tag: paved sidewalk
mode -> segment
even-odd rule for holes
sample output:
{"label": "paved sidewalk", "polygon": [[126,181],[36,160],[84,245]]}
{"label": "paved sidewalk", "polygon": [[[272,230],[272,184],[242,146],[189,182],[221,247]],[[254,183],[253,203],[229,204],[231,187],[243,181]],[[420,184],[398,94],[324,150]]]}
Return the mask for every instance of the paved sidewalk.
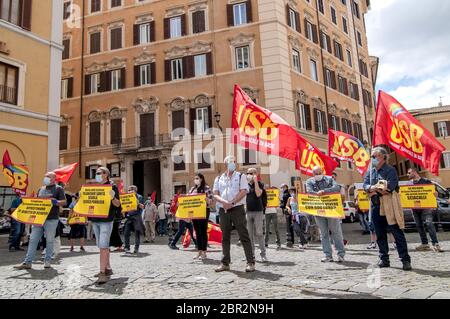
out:
{"label": "paved sidewalk", "polygon": [[[441,253],[411,251],[413,271],[403,272],[396,252],[392,251],[391,268],[381,270],[372,266],[377,260],[377,251],[368,251],[365,244],[351,243],[359,241],[351,239],[347,249],[346,262],[342,264],[334,263],[325,264],[320,262],[322,255],[318,242],[305,251],[284,248],[278,252],[272,244],[268,250],[269,264],[257,263],[257,271],[249,274],[244,272],[245,266],[243,248],[232,244],[232,260],[231,271],[218,274],[214,272],[214,268],[219,265],[221,254],[219,247],[213,248],[208,254],[209,259],[203,262],[193,261],[194,252],[192,248],[178,251],[170,250],[167,245],[167,237],[158,237],[156,244],[144,244],[138,256],[128,256],[121,253],[112,253],[112,265],[114,273],[110,282],[102,286],[96,285],[94,276],[98,271],[98,252],[91,242],[85,254],[77,251],[70,253],[68,246],[63,245],[60,258],[54,265],[53,269],[44,270],[42,261],[37,261],[29,271],[12,270],[12,266],[22,260],[24,252],[9,253],[5,248],[3,236],[0,241],[0,298],[184,298],[381,298],[450,298],[450,240],[444,241],[441,245],[448,251]],[[419,237],[416,233],[407,235],[414,238]],[[411,243],[410,248],[416,247],[417,243]],[[450,233],[438,233],[446,236]]]}

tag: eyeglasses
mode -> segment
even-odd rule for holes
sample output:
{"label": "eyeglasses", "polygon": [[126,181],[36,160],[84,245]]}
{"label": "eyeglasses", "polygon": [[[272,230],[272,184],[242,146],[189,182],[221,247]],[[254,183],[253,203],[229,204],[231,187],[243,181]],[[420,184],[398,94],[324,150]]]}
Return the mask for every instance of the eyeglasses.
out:
{"label": "eyeglasses", "polygon": [[376,159],[377,157],[378,156],[374,155],[370,157],[373,159]]}
{"label": "eyeglasses", "polygon": [[97,172],[96,175],[103,175],[103,172]]}

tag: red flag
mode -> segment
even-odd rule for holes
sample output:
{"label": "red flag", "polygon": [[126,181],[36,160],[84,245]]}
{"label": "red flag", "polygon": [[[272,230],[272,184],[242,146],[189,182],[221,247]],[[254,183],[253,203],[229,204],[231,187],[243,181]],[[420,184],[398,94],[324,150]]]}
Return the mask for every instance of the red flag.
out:
{"label": "red flag", "polygon": [[188,248],[190,246],[191,238],[189,230],[188,232],[187,230],[182,240],[182,245],[184,248]]}
{"label": "red flag", "polygon": [[234,91],[234,98],[232,118],[232,123],[233,133],[231,143],[238,144],[245,148],[263,152],[292,160],[295,160],[297,151],[296,130],[280,117],[274,113],[255,104],[239,86],[235,84]]}
{"label": "red flag", "polygon": [[208,243],[213,244],[221,245],[222,241],[222,232],[220,226],[211,222],[209,222],[208,225],[208,231],[207,229],[208,237]]}
{"label": "red flag", "polygon": [[78,163],[76,163],[60,168],[56,169],[53,171],[56,175],[56,182],[61,182],[65,184],[67,184],[74,172],[78,166]]}
{"label": "red flag", "polygon": [[296,132],[298,143],[298,148],[296,160],[296,169],[307,175],[312,176],[313,174],[312,170],[315,166],[319,166],[322,168],[324,175],[331,175],[338,165],[336,161],[329,156],[320,151],[319,149],[310,143],[305,139],[298,133]]}
{"label": "red flag", "polygon": [[155,203],[156,199],[156,191],[153,191],[151,195],[151,199],[152,203]]}
{"label": "red flag", "polygon": [[439,175],[440,160],[445,147],[393,97],[382,91],[379,91],[378,101],[373,141],[373,146],[382,145],[387,145],[399,154],[422,166],[433,174],[437,176]]}
{"label": "red flag", "polygon": [[329,129],[329,153],[331,157],[336,158],[342,161],[346,161],[354,163],[358,172],[363,176],[364,176],[366,172],[370,165],[370,156],[363,144],[360,140],[353,136],[340,131],[336,131]]}
{"label": "red flag", "polygon": [[11,159],[8,150],[5,150],[2,161],[3,169],[2,168],[3,173],[12,189],[20,196],[25,196],[26,194],[29,182],[29,169],[24,165],[14,164]]}
{"label": "red flag", "polygon": [[121,180],[117,182],[117,186],[120,194],[123,194],[124,192],[124,188],[123,181]]}

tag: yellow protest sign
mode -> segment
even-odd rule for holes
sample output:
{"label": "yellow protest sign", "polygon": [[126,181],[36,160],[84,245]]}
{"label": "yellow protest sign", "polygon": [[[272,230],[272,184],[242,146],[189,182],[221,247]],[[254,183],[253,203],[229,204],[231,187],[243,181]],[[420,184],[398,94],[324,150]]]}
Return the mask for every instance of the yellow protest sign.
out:
{"label": "yellow protest sign", "polygon": [[436,189],[434,185],[410,185],[405,186],[400,186],[400,193],[401,203],[403,208],[417,209],[432,208],[437,208],[437,200],[435,194]]}
{"label": "yellow protest sign", "polygon": [[131,193],[120,194],[120,198],[122,209],[122,213],[128,213],[126,212],[136,211],[138,207],[138,203],[137,198],[134,192],[129,192]]}
{"label": "yellow protest sign", "polygon": [[50,212],[53,205],[51,199],[29,198],[22,198],[22,202],[19,206],[13,213],[11,216],[13,218],[19,222],[32,225],[39,226],[43,226]]}
{"label": "yellow protest sign", "polygon": [[357,190],[357,195],[358,205],[361,211],[366,212],[370,210],[370,199],[368,195],[364,190],[360,189]]}
{"label": "yellow protest sign", "polygon": [[206,210],[207,206],[206,199],[206,194],[196,194],[194,195],[181,195],[178,199],[178,208],[176,213],[176,217],[180,219],[206,219]]}
{"label": "yellow protest sign", "polygon": [[78,214],[74,213],[72,213],[70,217],[68,219],[68,225],[75,225],[77,224],[84,225],[88,223],[87,217],[86,216],[82,216]]}
{"label": "yellow protest sign", "polygon": [[267,208],[275,208],[280,206],[280,199],[279,197],[280,193],[279,189],[275,188],[268,188],[267,190],[266,188],[267,198]]}
{"label": "yellow protest sign", "polygon": [[108,217],[111,203],[112,197],[110,193],[112,190],[112,185],[83,185],[79,193],[80,197],[78,201],[73,210],[76,213],[80,215],[95,218],[104,218]]}
{"label": "yellow protest sign", "polygon": [[303,212],[311,215],[330,218],[335,218],[344,219],[345,217],[342,201],[341,193],[335,193],[331,194],[326,194],[321,196],[317,195],[307,194],[298,194],[298,208],[300,212]]}

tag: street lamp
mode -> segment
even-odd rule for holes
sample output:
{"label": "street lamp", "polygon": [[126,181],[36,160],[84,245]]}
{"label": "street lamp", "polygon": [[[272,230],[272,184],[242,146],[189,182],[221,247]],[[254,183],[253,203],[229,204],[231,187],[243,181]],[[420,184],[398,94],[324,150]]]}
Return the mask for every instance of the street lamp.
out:
{"label": "street lamp", "polygon": [[215,112],[214,116],[217,126],[221,131],[222,133],[223,131],[223,130],[221,126],[220,125],[221,115],[217,110],[216,113]]}

